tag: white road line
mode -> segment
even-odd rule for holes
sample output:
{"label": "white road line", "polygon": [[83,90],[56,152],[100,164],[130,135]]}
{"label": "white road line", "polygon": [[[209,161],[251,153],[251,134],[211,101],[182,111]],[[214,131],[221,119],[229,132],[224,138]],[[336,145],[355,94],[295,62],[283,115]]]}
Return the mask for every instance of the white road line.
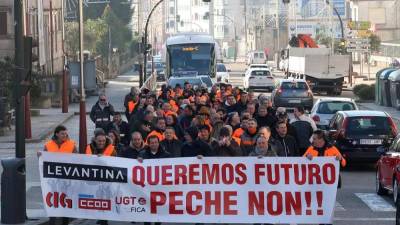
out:
{"label": "white road line", "polygon": [[344,218],[338,217],[333,219],[335,220],[333,221],[395,221],[395,220],[394,216],[393,218]]}
{"label": "white road line", "polygon": [[355,193],[355,195],[361,199],[372,211],[377,212],[393,212],[397,210],[394,207],[381,197],[376,194],[372,193]]}
{"label": "white road line", "polygon": [[346,210],[340,203],[336,201],[335,210],[336,211],[346,211]]}

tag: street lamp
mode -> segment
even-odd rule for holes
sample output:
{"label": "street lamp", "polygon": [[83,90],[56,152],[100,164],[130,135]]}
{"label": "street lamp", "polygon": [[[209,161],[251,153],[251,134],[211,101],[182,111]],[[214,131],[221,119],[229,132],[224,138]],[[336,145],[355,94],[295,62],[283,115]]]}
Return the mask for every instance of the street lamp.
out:
{"label": "street lamp", "polygon": [[79,53],[80,67],[80,101],[80,109],[79,113],[80,117],[79,128],[79,149],[80,153],[84,153],[87,142],[86,116],[86,105],[85,101],[86,95],[85,97],[84,80],[84,71],[83,42],[83,0],[79,0],[79,47],[80,55]]}

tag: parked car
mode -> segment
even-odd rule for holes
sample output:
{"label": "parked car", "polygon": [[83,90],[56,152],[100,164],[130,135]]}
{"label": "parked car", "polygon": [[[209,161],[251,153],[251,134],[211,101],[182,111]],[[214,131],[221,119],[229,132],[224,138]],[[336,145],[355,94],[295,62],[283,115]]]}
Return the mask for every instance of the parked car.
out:
{"label": "parked car", "polygon": [[354,100],[350,98],[321,98],[317,100],[317,101],[314,105],[310,113],[310,117],[314,120],[318,128],[321,129],[325,130],[328,128],[330,121],[335,114],[336,112],[341,111],[358,110],[358,107]]}
{"label": "parked car", "polygon": [[[166,80],[165,75],[165,70],[164,72],[165,67],[163,63],[154,61],[154,69],[157,75],[157,81],[164,81]],[[146,72],[147,76],[150,76],[152,71],[152,62],[149,62],[146,67]]]}
{"label": "parked car", "polygon": [[262,51],[252,51],[254,52],[250,52],[247,57],[247,65],[254,64],[266,64],[267,62],[267,58],[264,52]]}
{"label": "parked car", "polygon": [[397,128],[392,118],[386,112],[376,111],[371,111],[356,110],[352,111],[341,111],[337,112],[330,122],[329,129],[329,135],[330,137],[346,159],[351,162],[375,162],[379,159],[381,155],[377,150],[377,148],[388,143],[391,143],[397,134]]}
{"label": "parked car", "polygon": [[230,71],[226,69],[225,65],[221,63],[218,63],[217,66],[216,78],[216,82],[223,82],[228,83],[230,78],[230,74],[229,73]]}
{"label": "parked car", "polygon": [[393,201],[396,203],[398,200],[399,195],[400,173],[399,168],[400,170],[400,135],[398,135],[393,141],[389,147],[383,146],[378,147],[377,151],[382,154],[381,158],[378,160],[376,168],[376,191],[378,195],[384,195],[389,193],[389,192],[393,193]]}
{"label": "parked car", "polygon": [[271,91],[274,89],[275,85],[275,79],[271,73],[269,69],[261,68],[252,68],[247,70],[244,76],[243,84],[244,88],[248,90],[253,89],[264,90]]}
{"label": "parked car", "polygon": [[310,88],[305,80],[295,79],[282,79],[279,83],[275,89],[272,93],[271,97],[274,107],[284,107],[293,108],[298,106],[302,106],[307,109],[311,109],[313,106],[313,94]]}

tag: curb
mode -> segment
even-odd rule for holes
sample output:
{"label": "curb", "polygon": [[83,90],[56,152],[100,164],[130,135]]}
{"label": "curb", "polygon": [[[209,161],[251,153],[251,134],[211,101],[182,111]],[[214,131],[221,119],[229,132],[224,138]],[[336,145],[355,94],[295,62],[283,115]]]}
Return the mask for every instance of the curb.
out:
{"label": "curb", "polygon": [[74,113],[69,113],[69,115],[64,119],[60,121],[60,122],[55,125],[51,126],[45,131],[40,134],[38,138],[28,139],[26,139],[26,143],[39,143],[45,139],[48,136],[52,133],[57,126],[62,124],[66,122],[71,119],[74,115]]}

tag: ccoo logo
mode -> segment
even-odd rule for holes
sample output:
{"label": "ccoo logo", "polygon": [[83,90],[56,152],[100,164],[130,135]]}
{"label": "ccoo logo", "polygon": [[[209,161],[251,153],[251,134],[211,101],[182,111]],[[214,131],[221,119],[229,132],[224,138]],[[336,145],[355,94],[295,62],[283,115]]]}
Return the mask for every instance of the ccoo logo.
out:
{"label": "ccoo logo", "polygon": [[64,193],[54,192],[49,192],[46,196],[46,203],[48,207],[52,207],[57,208],[61,207],[66,208],[72,208],[72,200],[66,197],[68,196]]}

